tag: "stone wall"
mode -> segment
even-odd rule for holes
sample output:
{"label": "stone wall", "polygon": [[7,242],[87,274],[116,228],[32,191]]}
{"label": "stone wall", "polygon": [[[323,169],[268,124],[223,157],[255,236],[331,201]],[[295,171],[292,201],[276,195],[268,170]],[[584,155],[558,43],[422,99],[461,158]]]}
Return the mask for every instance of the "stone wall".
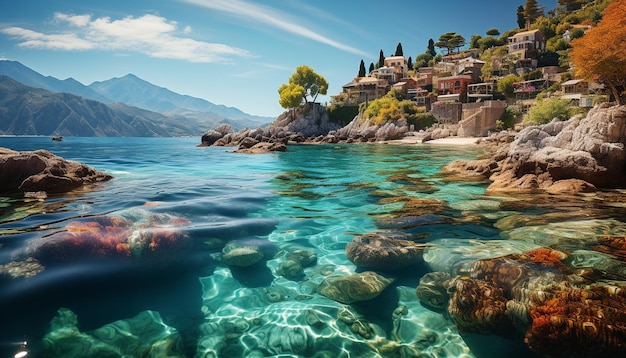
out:
{"label": "stone wall", "polygon": [[496,121],[500,119],[506,108],[506,102],[502,101],[486,101],[484,102],[469,103],[463,105],[463,120],[459,123],[458,136],[465,137],[483,137],[488,135],[490,131],[496,130]]}
{"label": "stone wall", "polygon": [[458,102],[454,102],[452,103],[436,103],[432,105],[431,112],[437,120],[438,123],[445,124],[455,124],[459,122],[462,118],[462,110],[463,104]]}

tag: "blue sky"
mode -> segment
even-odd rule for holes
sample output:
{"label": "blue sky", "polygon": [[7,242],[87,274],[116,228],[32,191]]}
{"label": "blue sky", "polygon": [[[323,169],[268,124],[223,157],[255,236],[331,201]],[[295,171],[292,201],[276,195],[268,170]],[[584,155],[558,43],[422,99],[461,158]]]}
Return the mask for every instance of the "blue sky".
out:
{"label": "blue sky", "polygon": [[[275,117],[283,111],[278,102],[277,88],[286,82],[298,65],[306,65],[327,79],[330,85],[328,95],[336,94],[357,75],[361,58],[367,65],[377,60],[381,48],[386,56],[394,55],[397,43],[402,43],[404,55],[413,57],[424,52],[430,37],[436,41],[444,32],[457,32],[469,40],[473,34],[484,36],[487,29],[496,28],[503,32],[516,27],[516,9],[526,0],[471,0],[436,1],[398,0],[391,2],[363,0],[323,0],[315,1],[293,0],[126,0],[89,1],[83,0],[13,0],[0,3],[0,59],[18,61],[44,75],[64,79],[71,77],[86,85],[131,73],[158,86],[220,104],[236,107],[250,114]],[[555,8],[558,0],[538,0],[548,10]]]}

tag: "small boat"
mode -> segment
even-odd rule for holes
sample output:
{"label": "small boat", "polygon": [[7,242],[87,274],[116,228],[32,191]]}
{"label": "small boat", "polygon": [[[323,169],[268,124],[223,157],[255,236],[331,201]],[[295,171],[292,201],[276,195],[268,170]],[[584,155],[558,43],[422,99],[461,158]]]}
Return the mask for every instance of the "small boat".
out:
{"label": "small boat", "polygon": [[53,136],[52,139],[54,141],[63,141],[63,136],[60,136],[56,135],[58,136]]}

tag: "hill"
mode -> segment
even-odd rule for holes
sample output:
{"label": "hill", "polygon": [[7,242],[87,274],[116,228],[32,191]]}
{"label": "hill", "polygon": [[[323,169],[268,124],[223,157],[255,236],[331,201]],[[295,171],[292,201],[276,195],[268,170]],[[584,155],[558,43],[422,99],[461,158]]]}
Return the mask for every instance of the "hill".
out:
{"label": "hill", "polygon": [[7,76],[0,75],[0,134],[25,135],[101,136],[127,136],[148,137],[198,135],[208,124],[185,118],[169,116],[121,104],[108,105],[103,103],[67,93],[57,93],[42,89],[27,86]]}

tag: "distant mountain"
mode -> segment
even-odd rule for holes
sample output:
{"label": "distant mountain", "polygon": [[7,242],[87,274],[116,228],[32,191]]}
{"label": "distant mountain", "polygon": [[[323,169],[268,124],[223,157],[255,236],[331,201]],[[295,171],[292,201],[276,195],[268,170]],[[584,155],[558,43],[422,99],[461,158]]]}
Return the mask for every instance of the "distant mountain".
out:
{"label": "distant mountain", "polygon": [[7,76],[0,76],[0,134],[25,135],[103,136],[121,136],[154,137],[201,135],[206,128],[218,126],[219,122],[203,121],[177,116],[168,116],[119,103],[109,105],[67,93],[58,93],[27,86]]}
{"label": "distant mountain", "polygon": [[[231,124],[234,129],[253,128],[263,126],[276,118],[250,115],[236,108],[221,105],[217,105],[205,100],[185,95],[178,94],[165,88],[156,86],[131,74],[122,77],[100,82],[95,82],[87,86],[71,78],[60,80],[50,76],[44,76],[16,61],[0,60],[0,75],[5,75],[27,86],[45,89],[54,92],[64,92],[109,104],[118,102],[175,117],[185,116],[192,122],[216,124],[227,122]],[[202,132],[215,127],[196,128]]]}
{"label": "distant mountain", "polygon": [[132,74],[128,74],[119,78],[115,78],[105,81],[92,83],[88,86],[102,95],[115,101],[146,109],[163,113],[174,112],[187,111],[188,115],[199,112],[202,113],[213,113],[226,119],[237,121],[243,121],[261,123],[269,123],[276,118],[250,115],[236,108],[222,105],[217,105],[206,100],[186,95],[179,94],[165,88],[154,85]]}
{"label": "distant mountain", "polygon": [[0,60],[0,75],[5,75],[27,86],[45,89],[54,92],[63,92],[73,94],[90,99],[106,103],[110,103],[114,101],[72,78],[62,80],[49,76],[44,76],[17,61]]}

